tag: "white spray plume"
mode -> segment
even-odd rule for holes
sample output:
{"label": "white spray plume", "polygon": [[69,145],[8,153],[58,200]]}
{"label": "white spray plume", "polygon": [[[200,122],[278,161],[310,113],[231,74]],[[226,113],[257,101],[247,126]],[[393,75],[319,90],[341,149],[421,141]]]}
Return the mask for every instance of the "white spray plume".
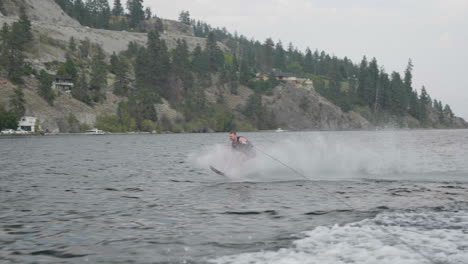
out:
{"label": "white spray plume", "polygon": [[239,153],[231,149],[230,145],[223,145],[219,144],[210,146],[204,149],[201,155],[195,159],[197,164],[204,169],[213,166],[224,172],[234,180],[250,180],[259,181],[282,180],[299,180],[305,178],[311,180],[333,180],[357,178],[384,178],[388,175],[431,173],[437,167],[431,166],[431,160],[427,160],[423,153],[418,153],[406,142],[402,142],[390,133],[380,138],[370,138],[360,137],[356,134],[350,135],[349,139],[342,136],[335,137],[324,136],[319,133],[290,137],[274,142],[268,142],[261,138],[253,142],[256,150],[256,157],[245,162],[240,162]]}

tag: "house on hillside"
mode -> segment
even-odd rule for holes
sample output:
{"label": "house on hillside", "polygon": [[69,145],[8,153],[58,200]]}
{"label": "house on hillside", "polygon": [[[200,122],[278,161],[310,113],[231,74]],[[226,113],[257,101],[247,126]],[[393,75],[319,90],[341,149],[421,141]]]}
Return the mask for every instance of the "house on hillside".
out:
{"label": "house on hillside", "polygon": [[297,77],[289,73],[279,72],[274,72],[274,75],[277,80],[292,81],[296,81],[297,79]]}
{"label": "house on hillside", "polygon": [[266,81],[270,80],[269,79],[269,76],[265,74],[263,74],[257,73],[255,79],[258,81],[263,81],[261,80]]}
{"label": "house on hillside", "polygon": [[39,124],[36,128],[36,124],[38,120],[36,117],[23,116],[18,123],[18,130],[20,129],[25,131],[34,133],[37,132],[36,129],[38,130],[42,130],[41,129]]}
{"label": "house on hillside", "polygon": [[[273,72],[273,76],[274,76],[276,80],[292,82],[299,85],[313,85],[313,81],[307,78],[299,78],[289,73],[279,72]],[[260,74],[262,73],[257,73],[255,79],[257,81],[268,81],[271,76],[272,75]]]}
{"label": "house on hillside", "polygon": [[54,78],[54,80],[52,84],[52,89],[56,90],[60,90],[66,92],[70,92],[74,85],[71,77],[67,76],[55,75]]}

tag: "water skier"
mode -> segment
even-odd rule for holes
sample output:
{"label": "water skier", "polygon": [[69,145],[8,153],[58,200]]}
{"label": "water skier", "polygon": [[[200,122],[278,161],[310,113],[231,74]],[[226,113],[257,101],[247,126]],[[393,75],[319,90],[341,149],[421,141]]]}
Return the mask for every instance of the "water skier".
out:
{"label": "water skier", "polygon": [[246,138],[242,136],[237,136],[236,131],[232,130],[231,130],[229,134],[229,138],[231,141],[232,149],[240,153],[241,153],[241,161],[243,162],[248,160],[254,158],[256,154],[254,148],[254,147],[250,141]]}

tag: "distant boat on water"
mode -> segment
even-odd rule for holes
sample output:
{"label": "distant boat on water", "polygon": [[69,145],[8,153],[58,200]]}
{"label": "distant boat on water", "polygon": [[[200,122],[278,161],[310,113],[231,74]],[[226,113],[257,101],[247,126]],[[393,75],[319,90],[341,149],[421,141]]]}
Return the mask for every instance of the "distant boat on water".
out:
{"label": "distant boat on water", "polygon": [[92,128],[94,129],[87,130],[86,129],[85,134],[92,135],[103,135],[106,133],[102,130],[100,130],[96,128]]}
{"label": "distant boat on water", "polygon": [[284,130],[280,128],[278,128],[274,131],[277,132],[285,132],[288,130]]}

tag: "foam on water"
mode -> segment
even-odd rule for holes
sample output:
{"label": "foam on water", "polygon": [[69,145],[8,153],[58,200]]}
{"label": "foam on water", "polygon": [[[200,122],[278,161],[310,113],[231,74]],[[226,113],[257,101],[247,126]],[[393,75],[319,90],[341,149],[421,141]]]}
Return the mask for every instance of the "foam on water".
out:
{"label": "foam on water", "polygon": [[435,263],[464,264],[468,262],[468,213],[466,209],[460,210],[456,208],[446,211],[422,210],[403,212],[387,212],[379,214],[374,218],[339,226],[320,226],[311,231],[304,232],[305,238],[294,241],[290,248],[284,248],[274,251],[267,251],[226,256],[211,260],[210,263],[227,264],[246,264],[250,263],[287,264],[305,263],[314,264],[376,263],[383,264],[412,264]]}
{"label": "foam on water", "polygon": [[[236,152],[232,150],[230,146],[223,144],[217,144],[207,147],[202,150],[202,155],[197,155],[193,154],[189,156],[189,159],[193,161],[198,167],[206,169],[212,166],[225,173],[229,177],[233,180],[245,180],[246,171],[242,169],[247,167],[245,166],[241,166],[241,156]],[[248,164],[251,166],[255,166],[255,160],[249,160],[244,165]]]}

